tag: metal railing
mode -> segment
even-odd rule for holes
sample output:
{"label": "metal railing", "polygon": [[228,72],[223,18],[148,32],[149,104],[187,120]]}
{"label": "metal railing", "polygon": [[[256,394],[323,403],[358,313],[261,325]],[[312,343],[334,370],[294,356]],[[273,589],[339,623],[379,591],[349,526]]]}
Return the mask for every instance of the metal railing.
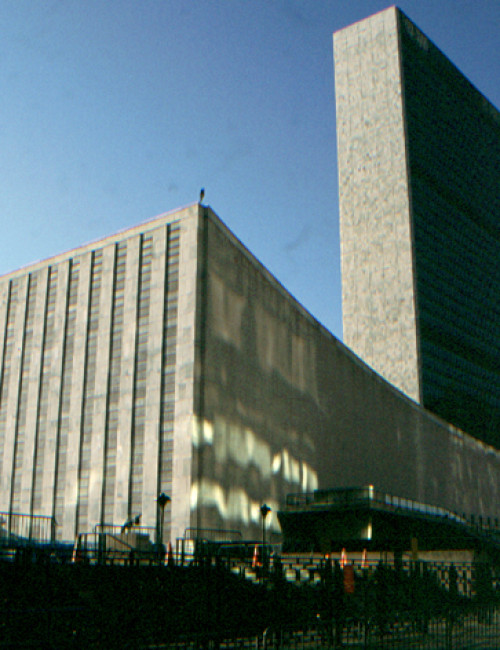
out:
{"label": "metal railing", "polygon": [[325,490],[318,490],[308,493],[296,493],[287,495],[285,509],[322,507],[327,506],[333,506],[339,508],[369,507],[386,511],[410,513],[417,516],[422,516],[444,520],[454,523],[475,534],[500,543],[500,530],[496,524],[498,520],[491,521],[491,517],[485,520],[481,517],[476,518],[473,516],[467,517],[442,507],[423,503],[410,498],[395,496],[381,491],[375,490],[373,486],[364,487],[340,488]]}
{"label": "metal railing", "polygon": [[451,511],[441,507],[425,504],[409,498],[394,496],[384,492],[376,490],[371,485],[366,487],[346,488],[326,490],[317,490],[311,493],[288,494],[286,500],[286,507],[318,506],[331,505],[339,507],[350,507],[366,505],[381,506],[387,506],[393,509],[397,509],[434,516],[444,517],[462,523],[468,523],[466,519]]}
{"label": "metal railing", "polygon": [[49,544],[55,541],[56,522],[54,517],[30,514],[10,512],[0,512],[0,544],[5,545],[22,545],[30,543]]}
{"label": "metal railing", "polygon": [[147,536],[152,540],[156,534],[156,529],[150,526],[134,525],[129,527],[112,524],[103,523],[94,525],[94,533],[103,534],[109,534],[117,536],[133,533]]}
{"label": "metal railing", "polygon": [[121,527],[111,527],[115,532],[101,532],[81,533],[76,537],[72,553],[71,562],[76,563],[111,565],[115,564],[120,565],[131,564],[135,565],[142,564],[153,564],[163,563],[165,554],[160,552],[158,546],[150,542],[149,536],[134,529],[125,530],[122,534]]}
{"label": "metal railing", "polygon": [[207,541],[213,541],[220,542],[225,541],[229,542],[241,540],[242,538],[242,534],[240,530],[223,529],[201,528],[190,527],[185,529],[184,535],[184,539],[201,539]]}

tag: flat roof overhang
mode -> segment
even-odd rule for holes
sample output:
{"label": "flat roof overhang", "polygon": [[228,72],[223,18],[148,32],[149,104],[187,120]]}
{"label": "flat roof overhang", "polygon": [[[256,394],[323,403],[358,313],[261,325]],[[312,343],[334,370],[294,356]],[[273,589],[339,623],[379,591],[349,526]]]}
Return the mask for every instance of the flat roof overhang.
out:
{"label": "flat roof overhang", "polygon": [[313,550],[326,553],[339,550],[344,547],[354,550],[370,549],[377,550],[410,550],[416,543],[419,550],[445,550],[474,549],[487,547],[500,555],[500,540],[472,526],[464,519],[444,509],[381,493],[369,486],[368,488],[349,488],[341,490],[316,491],[310,495],[288,495],[286,507],[278,512],[278,518],[282,529],[284,550]]}

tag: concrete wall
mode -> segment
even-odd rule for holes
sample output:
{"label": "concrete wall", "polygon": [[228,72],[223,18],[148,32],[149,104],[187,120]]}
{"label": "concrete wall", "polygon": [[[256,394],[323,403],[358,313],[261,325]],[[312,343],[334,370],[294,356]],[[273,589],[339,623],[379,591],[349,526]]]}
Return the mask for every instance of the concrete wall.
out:
{"label": "concrete wall", "polygon": [[71,540],[77,532],[90,532],[97,523],[121,524],[132,515],[142,514],[142,525],[156,529],[158,516],[156,500],[159,492],[166,492],[172,499],[165,512],[165,538],[182,535],[190,520],[190,502],[194,385],[194,345],[196,326],[198,231],[198,205],[194,205],[104,239],[0,277],[0,510],[56,517],[58,539]]}
{"label": "concrete wall", "polygon": [[126,516],[142,513],[142,525],[157,526],[156,496],[163,490],[172,498],[165,512],[165,539],[181,537],[187,527],[238,529],[247,538],[261,537],[260,505],[265,502],[273,509],[267,523],[273,531],[279,530],[276,513],[288,493],[371,483],[378,489],[464,513],[498,517],[500,453],[440,423],[380,378],[308,314],[243,246],[210,209],[195,205],[119,234],[12,273],[0,279],[0,366],[0,508],[57,516],[59,537],[66,540],[101,523],[122,524]]}
{"label": "concrete wall", "polygon": [[206,317],[204,335],[198,337],[198,378],[201,398],[196,405],[197,427],[194,442],[192,497],[193,524],[203,528],[240,528],[247,537],[261,537],[259,505],[265,502],[274,509],[268,524],[277,531],[276,510],[288,493],[324,488],[372,484],[378,489],[463,513],[497,516],[500,496],[500,453],[444,424],[388,384],[312,318],[246,250],[210,210],[201,239],[206,246]]}

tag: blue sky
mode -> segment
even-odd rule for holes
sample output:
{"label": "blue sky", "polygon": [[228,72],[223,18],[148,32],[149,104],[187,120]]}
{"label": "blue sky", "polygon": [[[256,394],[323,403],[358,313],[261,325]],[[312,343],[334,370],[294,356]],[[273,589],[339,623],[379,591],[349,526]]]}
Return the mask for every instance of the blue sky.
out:
{"label": "blue sky", "polygon": [[[156,215],[196,201],[201,187],[206,187],[205,203],[210,205],[235,234],[328,329],[342,339],[340,269],[332,33],[392,4],[376,0],[20,0],[0,0],[0,215],[3,236],[0,240],[0,274],[139,223]],[[500,107],[500,0],[401,0],[398,5],[495,105]]]}

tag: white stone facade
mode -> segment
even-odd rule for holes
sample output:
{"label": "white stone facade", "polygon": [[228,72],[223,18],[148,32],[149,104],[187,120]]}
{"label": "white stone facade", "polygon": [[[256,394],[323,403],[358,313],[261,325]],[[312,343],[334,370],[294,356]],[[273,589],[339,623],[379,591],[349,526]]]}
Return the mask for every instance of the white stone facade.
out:
{"label": "white stone facade", "polygon": [[289,493],[370,484],[381,490],[463,513],[497,518],[500,499],[500,454],[431,416],[382,379],[320,325],[245,248],[209,208],[193,205],[103,240],[0,277],[0,510],[54,516],[58,539],[70,541],[77,532],[91,532],[97,524],[121,525],[130,516],[142,515],[141,524],[155,531],[158,524],[156,497],[163,491],[172,499],[166,508],[163,540],[181,538],[186,528],[240,530],[245,539],[258,539],[261,533],[260,505],[265,502],[273,508],[267,520],[270,538],[279,531],[277,512]]}
{"label": "white stone facade", "polygon": [[398,28],[398,10],[393,7],[335,33],[334,41],[342,278],[342,298],[344,342],[369,365],[415,401],[420,401],[420,393],[412,252],[411,215]]}

